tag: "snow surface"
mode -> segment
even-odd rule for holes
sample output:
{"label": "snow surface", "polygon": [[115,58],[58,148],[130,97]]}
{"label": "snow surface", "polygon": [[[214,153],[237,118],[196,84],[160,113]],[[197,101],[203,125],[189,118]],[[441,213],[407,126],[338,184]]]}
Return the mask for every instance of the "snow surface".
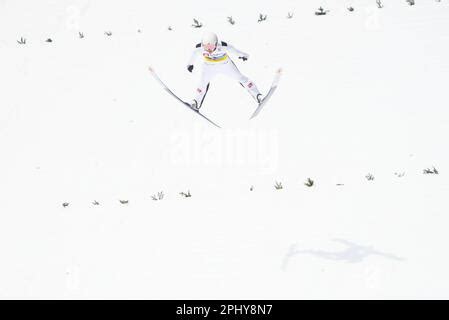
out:
{"label": "snow surface", "polygon": [[[449,101],[447,87],[449,72],[449,1],[417,0],[414,7],[401,0],[384,1],[384,9],[378,9],[374,0],[272,1],[164,1],[48,0],[0,0],[0,298],[71,298],[210,299],[449,298],[448,167]],[[283,67],[284,74],[274,96],[255,120],[248,120],[256,104],[239,84],[219,77],[212,83],[202,111],[224,128],[218,130],[171,98],[147,72],[150,65],[183,99],[192,99],[199,72],[187,73],[187,60],[206,29],[217,32],[222,39],[251,54],[248,61],[235,60],[241,71],[255,81],[262,91],[267,91],[276,68]],[[320,5],[331,11],[324,17],[313,14]],[[204,28],[192,28],[193,17],[204,23]],[[436,167],[440,174],[423,174],[423,169]],[[151,196],[163,191],[164,199],[153,201]],[[268,20],[257,23],[259,13],[267,14]],[[308,177],[316,182],[311,188],[304,185]],[[230,26],[225,17],[232,16],[237,23]],[[21,36],[27,39],[25,46],[17,43]],[[284,188],[276,191],[274,183],[281,182]],[[178,194],[190,190],[189,199]]]}

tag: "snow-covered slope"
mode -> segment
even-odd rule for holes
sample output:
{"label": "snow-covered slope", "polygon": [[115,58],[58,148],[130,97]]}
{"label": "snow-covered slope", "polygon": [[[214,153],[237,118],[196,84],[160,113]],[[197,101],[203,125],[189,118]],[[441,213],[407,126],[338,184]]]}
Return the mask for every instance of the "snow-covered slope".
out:
{"label": "snow-covered slope", "polygon": [[[374,0],[332,1],[216,1],[205,6],[201,1],[132,1],[78,0],[4,1],[0,1],[0,253],[0,298],[262,298],[449,298],[448,209],[447,139],[449,132],[447,82],[449,75],[449,1],[417,0],[413,7],[402,1],[386,1],[380,10]],[[218,77],[211,86],[202,111],[224,127],[220,131],[190,112],[163,91],[146,70],[150,64],[181,97],[191,100],[199,74],[186,72],[186,62],[205,29],[217,32],[222,39],[251,54],[247,62],[235,59],[240,70],[266,92],[277,67],[285,68],[279,88],[258,118],[247,121],[256,105],[239,84]],[[314,14],[320,5],[330,12],[323,17]],[[192,29],[193,17],[203,22],[204,28]],[[440,174],[423,174],[423,169],[435,167]],[[162,191],[164,198],[155,202],[151,197]],[[259,12],[267,15],[267,20],[258,24]],[[303,185],[308,177],[314,181],[312,188]],[[227,16],[235,18],[236,25],[228,24]],[[275,182],[281,182],[283,189],[274,189]],[[191,198],[179,195],[190,190]],[[27,44],[16,43],[23,36]]]}

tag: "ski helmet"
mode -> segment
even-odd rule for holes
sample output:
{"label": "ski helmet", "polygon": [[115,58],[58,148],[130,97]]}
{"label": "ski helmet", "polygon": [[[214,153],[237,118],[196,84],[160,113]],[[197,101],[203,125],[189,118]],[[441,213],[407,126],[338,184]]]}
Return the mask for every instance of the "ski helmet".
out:
{"label": "ski helmet", "polygon": [[212,45],[216,46],[218,42],[218,38],[216,34],[211,32],[208,32],[203,35],[202,41],[202,45],[204,46],[208,45]]}

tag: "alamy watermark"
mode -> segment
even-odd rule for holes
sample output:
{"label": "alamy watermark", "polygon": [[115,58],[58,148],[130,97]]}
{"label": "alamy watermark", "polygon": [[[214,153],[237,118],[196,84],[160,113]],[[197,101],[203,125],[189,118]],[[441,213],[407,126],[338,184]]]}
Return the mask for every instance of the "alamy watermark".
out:
{"label": "alamy watermark", "polygon": [[170,138],[170,154],[169,156],[171,164],[175,166],[192,166],[215,167],[229,168],[246,167],[258,170],[261,174],[269,174],[275,172],[278,166],[279,149],[278,136],[278,131],[274,129],[269,130],[255,129],[237,129],[205,130],[197,128],[191,131],[178,131],[173,133]]}

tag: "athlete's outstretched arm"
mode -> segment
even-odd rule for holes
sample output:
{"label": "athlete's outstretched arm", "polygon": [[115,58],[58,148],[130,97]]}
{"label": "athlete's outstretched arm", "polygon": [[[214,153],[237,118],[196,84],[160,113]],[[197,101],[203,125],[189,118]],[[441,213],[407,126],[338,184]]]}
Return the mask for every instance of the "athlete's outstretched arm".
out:
{"label": "athlete's outstretched arm", "polygon": [[199,46],[197,45],[190,58],[187,65],[187,68],[191,73],[193,69],[193,66],[197,58],[200,54],[202,50],[201,46]]}
{"label": "athlete's outstretched arm", "polygon": [[233,46],[229,44],[225,43],[223,44],[227,49],[227,51],[232,53],[236,55],[244,60],[245,60],[249,58],[249,54],[248,54],[244,52],[239,50]]}

